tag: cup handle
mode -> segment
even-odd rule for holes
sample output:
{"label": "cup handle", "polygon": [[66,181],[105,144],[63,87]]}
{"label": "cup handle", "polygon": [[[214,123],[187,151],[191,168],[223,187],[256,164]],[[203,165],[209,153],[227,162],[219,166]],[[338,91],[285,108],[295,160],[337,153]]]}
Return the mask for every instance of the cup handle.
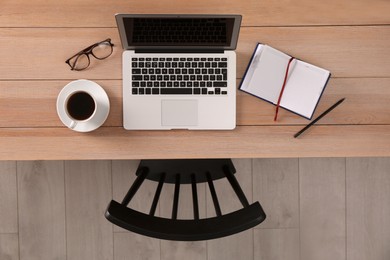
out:
{"label": "cup handle", "polygon": [[74,129],[76,127],[77,123],[76,121],[72,121],[69,127],[70,129]]}

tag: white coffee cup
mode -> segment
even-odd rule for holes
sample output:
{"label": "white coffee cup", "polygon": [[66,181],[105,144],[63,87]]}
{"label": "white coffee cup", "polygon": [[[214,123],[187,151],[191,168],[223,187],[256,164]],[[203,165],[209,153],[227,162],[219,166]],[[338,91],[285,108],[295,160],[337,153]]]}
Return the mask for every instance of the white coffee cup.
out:
{"label": "white coffee cup", "polygon": [[57,112],[59,117],[63,124],[74,131],[85,132],[93,131],[102,125],[108,117],[110,105],[108,97],[106,93],[102,87],[93,81],[81,79],[68,83],[60,92],[57,99]]}

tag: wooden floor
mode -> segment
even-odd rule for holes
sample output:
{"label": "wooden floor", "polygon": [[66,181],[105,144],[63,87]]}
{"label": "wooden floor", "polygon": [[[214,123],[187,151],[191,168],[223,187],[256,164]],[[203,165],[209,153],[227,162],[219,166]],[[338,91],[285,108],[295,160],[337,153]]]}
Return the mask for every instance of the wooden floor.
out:
{"label": "wooden floor", "polygon": [[[265,222],[254,229],[226,238],[196,243],[163,241],[148,238],[125,231],[110,224],[103,215],[110,198],[121,199],[134,177],[133,173],[139,161],[0,161],[0,260],[22,259],[58,260],[163,259],[245,260],[252,259],[276,260],[281,259],[308,259],[390,260],[390,158],[297,158],[292,159],[244,159],[234,160],[238,172],[237,176],[249,200],[261,202],[268,216]],[[146,185],[132,202],[132,206],[142,211],[147,211],[156,185]],[[239,202],[233,199],[233,190],[225,190],[226,185],[220,181],[216,184],[217,193],[229,202],[221,205],[223,211],[227,212],[239,206]],[[210,196],[205,186],[200,184],[200,214],[204,217],[213,215]],[[167,204],[173,193],[173,189],[163,193],[159,211],[161,216],[167,216],[172,208]],[[186,207],[189,196],[180,199],[180,218],[191,217],[191,208]]]}

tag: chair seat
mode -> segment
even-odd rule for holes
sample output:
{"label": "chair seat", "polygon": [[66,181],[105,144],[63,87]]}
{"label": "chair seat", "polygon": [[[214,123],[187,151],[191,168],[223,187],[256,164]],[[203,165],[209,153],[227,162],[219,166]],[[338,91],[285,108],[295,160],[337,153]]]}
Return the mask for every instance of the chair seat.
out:
{"label": "chair seat", "polygon": [[266,216],[260,204],[256,202],[246,207],[231,213],[215,217],[200,219],[170,219],[153,216],[139,212],[112,200],[107,209],[105,215],[108,220],[117,225],[123,228],[133,232],[152,237],[162,239],[184,241],[193,241],[209,239],[213,239],[230,235],[240,232],[253,227],[263,222]]}

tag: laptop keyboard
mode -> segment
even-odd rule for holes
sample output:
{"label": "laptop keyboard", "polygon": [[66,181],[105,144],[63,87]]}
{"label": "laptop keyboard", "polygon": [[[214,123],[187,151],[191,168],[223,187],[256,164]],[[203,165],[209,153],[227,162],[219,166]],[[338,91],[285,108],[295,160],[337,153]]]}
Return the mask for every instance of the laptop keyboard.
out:
{"label": "laptop keyboard", "polygon": [[135,95],[227,95],[227,72],[228,74],[227,58],[211,58],[209,57],[205,58],[199,57],[191,58],[165,57],[153,58],[149,57],[145,58],[137,57],[133,57],[131,61],[132,79],[132,94]]}

